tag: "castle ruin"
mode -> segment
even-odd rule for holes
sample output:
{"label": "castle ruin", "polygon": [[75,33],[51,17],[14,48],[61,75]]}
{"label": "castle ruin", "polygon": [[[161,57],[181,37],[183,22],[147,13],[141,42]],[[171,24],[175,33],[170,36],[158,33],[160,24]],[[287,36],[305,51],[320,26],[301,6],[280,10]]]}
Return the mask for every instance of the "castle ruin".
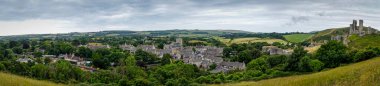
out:
{"label": "castle ruin", "polygon": [[363,36],[367,34],[372,34],[373,33],[373,29],[371,27],[367,27],[365,31],[364,28],[365,28],[363,24],[364,23],[363,20],[359,20],[359,24],[358,25],[357,20],[353,20],[353,23],[351,24],[350,25],[349,35],[351,35],[355,34],[361,36]]}
{"label": "castle ruin", "polygon": [[361,37],[362,36],[369,34],[377,33],[378,32],[374,29],[370,27],[364,27],[363,22],[364,24],[363,20],[359,20],[359,24],[357,20],[353,20],[352,24],[350,24],[349,28],[349,32],[342,35],[339,35],[331,36],[331,40],[343,41],[342,42],[344,43],[342,44],[349,45],[347,44],[351,41],[347,38],[352,35],[357,35]]}

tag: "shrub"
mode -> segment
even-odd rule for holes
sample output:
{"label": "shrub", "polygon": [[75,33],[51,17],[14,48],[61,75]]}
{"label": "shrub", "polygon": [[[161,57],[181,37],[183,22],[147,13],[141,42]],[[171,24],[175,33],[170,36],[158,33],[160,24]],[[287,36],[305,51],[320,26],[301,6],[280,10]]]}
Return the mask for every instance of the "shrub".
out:
{"label": "shrub", "polygon": [[252,61],[248,63],[247,68],[249,70],[258,70],[264,72],[268,69],[270,68],[268,63],[267,62],[265,57],[261,57],[259,58],[258,58],[254,60],[252,60]]}
{"label": "shrub", "polygon": [[340,42],[335,41],[331,41],[321,46],[316,53],[316,55],[317,59],[318,59],[324,63],[326,67],[335,67],[340,65],[340,64],[348,61],[346,57],[347,47]]}
{"label": "shrub", "polygon": [[324,65],[324,63],[318,60],[311,60],[309,63],[310,69],[315,72],[315,71],[319,71],[323,69]]}
{"label": "shrub", "polygon": [[245,72],[243,78],[245,80],[253,80],[254,77],[258,77],[262,75],[264,73],[262,71],[256,70],[248,70],[246,71]]}

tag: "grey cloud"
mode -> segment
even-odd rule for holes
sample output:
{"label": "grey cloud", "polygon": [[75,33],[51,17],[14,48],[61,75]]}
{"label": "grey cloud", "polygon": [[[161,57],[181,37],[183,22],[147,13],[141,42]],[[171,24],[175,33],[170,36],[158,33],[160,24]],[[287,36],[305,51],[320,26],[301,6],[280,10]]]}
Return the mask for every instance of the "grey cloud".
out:
{"label": "grey cloud", "polygon": [[[6,22],[7,21],[26,21],[35,19],[50,20],[61,20],[68,21],[82,31],[108,30],[117,27],[118,29],[135,30],[175,29],[187,28],[190,29],[235,29],[251,31],[274,31],[278,32],[297,31],[292,29],[301,27],[308,28],[308,31],[334,27],[332,24],[336,24],[336,26],[342,26],[347,24],[341,23],[359,18],[367,20],[371,22],[372,26],[376,27],[380,27],[379,23],[380,19],[380,10],[378,10],[380,1],[376,0],[288,0],[0,0],[0,21]],[[287,28],[282,26],[287,24]],[[258,24],[262,27],[257,27]]]}

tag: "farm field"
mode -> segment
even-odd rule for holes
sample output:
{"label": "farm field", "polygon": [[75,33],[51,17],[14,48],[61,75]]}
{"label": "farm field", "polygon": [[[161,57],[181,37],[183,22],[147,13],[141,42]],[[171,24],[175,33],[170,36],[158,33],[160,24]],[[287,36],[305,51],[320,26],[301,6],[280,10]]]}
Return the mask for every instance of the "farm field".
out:
{"label": "farm field", "polygon": [[213,37],[216,39],[226,44],[226,45],[230,45],[234,43],[238,44],[245,43],[253,42],[251,43],[256,42],[266,42],[270,44],[274,42],[276,42],[285,43],[283,44],[287,43],[286,41],[279,39],[262,38],[253,37],[245,38],[237,38],[230,40],[232,39],[228,39],[220,37]]}
{"label": "farm field", "polygon": [[216,85],[210,85],[213,86],[378,86],[380,83],[380,71],[380,57],[376,57],[378,58],[375,58],[360,62],[352,64],[346,66],[338,67],[333,69],[315,73],[310,74],[300,75],[285,77],[271,79],[259,81],[248,81],[237,83],[224,84]]}
{"label": "farm field", "polygon": [[299,43],[297,42],[302,42],[312,37],[314,35],[312,34],[292,34],[290,35],[284,35],[285,39],[290,42],[294,42]]}

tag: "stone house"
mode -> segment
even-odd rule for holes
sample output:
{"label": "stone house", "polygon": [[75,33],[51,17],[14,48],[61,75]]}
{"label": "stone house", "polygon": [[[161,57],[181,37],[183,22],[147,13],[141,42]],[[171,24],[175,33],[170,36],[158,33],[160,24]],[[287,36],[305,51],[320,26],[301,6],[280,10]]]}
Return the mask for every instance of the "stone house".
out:
{"label": "stone house", "polygon": [[221,63],[217,65],[217,67],[213,70],[209,72],[213,73],[217,73],[221,72],[225,73],[233,70],[244,70],[246,67],[244,63],[236,62],[221,62]]}
{"label": "stone house", "polygon": [[279,48],[276,46],[263,46],[262,48],[262,52],[269,53],[269,55],[290,55],[292,52],[292,50],[286,50]]}

